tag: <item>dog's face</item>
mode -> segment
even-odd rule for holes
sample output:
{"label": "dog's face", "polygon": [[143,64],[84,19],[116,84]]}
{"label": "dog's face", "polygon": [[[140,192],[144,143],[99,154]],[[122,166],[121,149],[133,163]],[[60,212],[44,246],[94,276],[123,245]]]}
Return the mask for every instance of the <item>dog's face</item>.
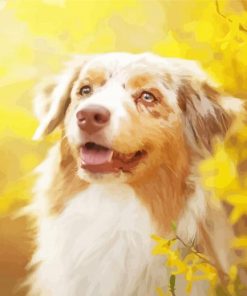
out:
{"label": "dog's face", "polygon": [[81,177],[105,174],[120,178],[133,177],[133,174],[140,174],[147,168],[149,169],[161,160],[166,146],[171,144],[172,138],[171,131],[178,128],[175,114],[176,106],[176,98],[170,88],[171,76],[158,67],[158,63],[150,57],[115,54],[96,57],[87,63],[80,72],[78,78],[74,83],[71,92],[71,103],[65,117],[65,133],[78,161],[79,173]]}
{"label": "dog's face", "polygon": [[203,73],[194,62],[174,59],[166,59],[150,54],[133,55],[129,54],[114,53],[91,56],[76,60],[58,81],[48,87],[38,98],[37,110],[41,115],[41,125],[37,132],[38,136],[50,132],[61,122],[64,129],[64,135],[70,147],[71,152],[77,164],[79,177],[88,181],[113,178],[128,181],[142,176],[162,165],[173,171],[181,153],[188,160],[191,156],[191,152],[199,154],[203,151],[211,149],[211,141],[214,135],[224,135],[230,124],[231,120],[230,116],[221,105],[222,98],[219,93],[209,86]]}

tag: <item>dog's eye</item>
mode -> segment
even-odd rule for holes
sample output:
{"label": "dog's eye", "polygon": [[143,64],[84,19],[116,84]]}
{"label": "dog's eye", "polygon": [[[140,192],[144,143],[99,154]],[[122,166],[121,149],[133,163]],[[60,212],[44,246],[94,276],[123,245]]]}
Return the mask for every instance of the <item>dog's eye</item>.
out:
{"label": "dog's eye", "polygon": [[87,85],[86,85],[82,87],[79,92],[81,96],[82,95],[87,95],[91,93],[92,91],[92,90],[91,86]]}
{"label": "dog's eye", "polygon": [[151,104],[157,101],[156,97],[151,93],[146,91],[145,91],[141,94],[140,98],[143,102],[145,104]]}

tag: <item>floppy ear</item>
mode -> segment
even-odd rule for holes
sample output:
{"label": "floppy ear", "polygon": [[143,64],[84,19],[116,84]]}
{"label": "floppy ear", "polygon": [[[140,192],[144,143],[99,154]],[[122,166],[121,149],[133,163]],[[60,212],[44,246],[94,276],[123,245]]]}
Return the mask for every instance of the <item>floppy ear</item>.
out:
{"label": "floppy ear", "polygon": [[36,115],[40,121],[40,124],[35,133],[33,137],[34,140],[37,140],[50,133],[56,128],[63,119],[67,108],[70,102],[70,95],[73,83],[78,76],[82,66],[85,62],[86,58],[84,57],[76,57],[72,62],[68,63],[65,71],[60,75],[56,77],[50,79],[44,82],[39,86],[37,88],[37,94],[34,100],[34,110]]}
{"label": "floppy ear", "polygon": [[204,150],[211,152],[212,150],[212,141],[215,136],[223,138],[225,137],[226,133],[230,127],[234,118],[238,112],[241,112],[242,106],[242,101],[236,98],[223,96],[215,89],[206,82],[196,80],[193,78],[183,78],[178,91],[178,104],[182,112],[183,122],[185,130],[185,134],[188,140],[190,145],[198,151]]}

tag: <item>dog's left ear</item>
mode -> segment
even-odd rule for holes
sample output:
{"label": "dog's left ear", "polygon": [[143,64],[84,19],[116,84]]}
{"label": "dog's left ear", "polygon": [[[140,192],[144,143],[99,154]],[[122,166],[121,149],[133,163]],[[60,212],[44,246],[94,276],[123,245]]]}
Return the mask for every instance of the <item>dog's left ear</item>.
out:
{"label": "dog's left ear", "polygon": [[73,83],[77,78],[82,67],[85,63],[88,57],[84,56],[78,56],[73,58],[70,62],[66,64],[65,70],[59,75],[55,77],[49,78],[38,86],[36,91],[36,95],[34,99],[34,110],[36,115],[40,122],[40,124],[35,133],[33,137],[34,140],[37,140],[50,133],[58,126],[63,119],[67,108],[70,103],[70,95]]}
{"label": "dog's left ear", "polygon": [[185,130],[185,134],[188,141],[191,146],[198,151],[212,151],[212,141],[215,136],[222,138],[224,138],[233,121],[234,117],[243,109],[243,102],[239,99],[223,95],[207,82],[205,81],[198,81],[198,78],[193,77],[182,78],[178,91],[178,104],[182,112],[183,122]]}

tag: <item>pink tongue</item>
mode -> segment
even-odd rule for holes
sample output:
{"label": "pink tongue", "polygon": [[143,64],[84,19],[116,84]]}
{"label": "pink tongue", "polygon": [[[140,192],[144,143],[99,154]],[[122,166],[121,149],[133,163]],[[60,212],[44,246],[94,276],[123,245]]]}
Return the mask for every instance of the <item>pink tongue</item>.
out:
{"label": "pink tongue", "polygon": [[81,148],[80,152],[82,161],[86,164],[89,165],[98,165],[110,162],[112,157],[113,151],[109,149],[89,149],[84,146],[84,147]]}

